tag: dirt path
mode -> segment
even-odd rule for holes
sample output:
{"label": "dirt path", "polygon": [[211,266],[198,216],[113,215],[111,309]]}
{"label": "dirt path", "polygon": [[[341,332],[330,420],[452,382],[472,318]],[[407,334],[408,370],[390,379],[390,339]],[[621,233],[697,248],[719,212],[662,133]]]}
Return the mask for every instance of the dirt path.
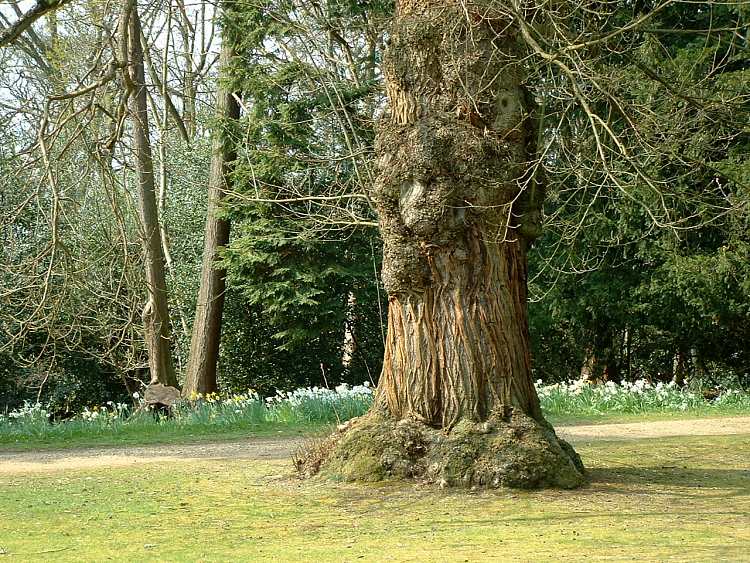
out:
{"label": "dirt path", "polygon": [[[272,439],[253,438],[246,441],[177,445],[162,445],[76,449],[13,453],[0,453],[0,474],[32,473],[104,467],[118,467],[159,462],[181,462],[200,459],[236,459],[263,460],[286,459],[304,440],[299,438]],[[750,434],[750,417],[700,419],[614,424],[568,426],[557,426],[557,432],[561,437],[574,443],[602,440],[626,440],[675,436]]]}
{"label": "dirt path", "polygon": [[270,439],[252,438],[244,441],[172,445],[168,444],[160,445],[118,447],[102,447],[67,450],[55,450],[31,452],[8,453],[0,452],[0,476],[4,473],[15,473],[55,471],[70,469],[129,466],[147,463],[166,462],[181,462],[202,459],[231,459],[270,460],[288,458],[292,451],[304,440],[299,438]]}
{"label": "dirt path", "polygon": [[556,431],[560,437],[575,443],[599,440],[627,440],[645,438],[654,438],[676,436],[699,436],[745,434],[750,434],[750,416],[738,417],[710,418],[627,423],[592,425],[568,426],[556,426]]}

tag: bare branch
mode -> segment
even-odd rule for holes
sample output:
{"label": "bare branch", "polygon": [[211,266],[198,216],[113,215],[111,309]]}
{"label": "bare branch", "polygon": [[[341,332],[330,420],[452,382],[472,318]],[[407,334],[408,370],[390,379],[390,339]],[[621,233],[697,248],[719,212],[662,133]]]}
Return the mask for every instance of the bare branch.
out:
{"label": "bare branch", "polygon": [[36,4],[20,18],[8,28],[4,29],[0,33],[0,47],[3,47],[15,41],[36,21],[41,17],[50,12],[57,9],[70,2],[72,0],[37,0]]}

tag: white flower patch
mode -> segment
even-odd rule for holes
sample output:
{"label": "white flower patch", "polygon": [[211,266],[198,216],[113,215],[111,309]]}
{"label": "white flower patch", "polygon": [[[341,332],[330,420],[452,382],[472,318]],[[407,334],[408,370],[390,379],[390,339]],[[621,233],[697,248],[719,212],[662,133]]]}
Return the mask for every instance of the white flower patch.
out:
{"label": "white flower patch", "polygon": [[9,421],[10,420],[21,423],[26,422],[45,422],[50,418],[51,413],[47,411],[45,407],[39,402],[32,403],[28,401],[24,401],[24,405],[18,409],[9,412],[7,416]]}
{"label": "white flower patch", "polygon": [[735,390],[724,390],[714,402],[708,402],[699,394],[681,388],[673,382],[666,383],[660,382],[654,384],[645,378],[634,381],[618,383],[610,381],[603,384],[593,384],[584,380],[570,380],[566,382],[546,385],[539,379],[535,383],[543,409],[550,413],[559,414],[601,414],[607,412],[621,412],[630,413],[670,411],[683,411],[708,407],[712,408],[727,405],[735,405],[743,401],[747,402],[747,395]]}

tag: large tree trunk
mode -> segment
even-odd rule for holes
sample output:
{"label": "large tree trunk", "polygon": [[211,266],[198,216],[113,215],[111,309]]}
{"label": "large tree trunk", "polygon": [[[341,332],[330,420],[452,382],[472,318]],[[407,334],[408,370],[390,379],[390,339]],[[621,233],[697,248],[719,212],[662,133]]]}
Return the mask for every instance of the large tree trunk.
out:
{"label": "large tree trunk", "polygon": [[380,176],[372,195],[379,213],[384,243],[384,282],[390,296],[389,326],[379,400],[392,417],[413,417],[435,427],[450,428],[463,418],[483,422],[495,408],[515,407],[537,419],[542,418],[531,378],[526,297],[527,243],[519,229],[523,206],[533,185],[526,174],[527,163],[535,157],[532,146],[535,132],[518,59],[517,40],[507,16],[488,6],[470,5],[465,12],[461,4],[404,0],[398,3],[398,13],[384,67],[391,114],[380,130],[378,141]]}
{"label": "large tree trunk", "polygon": [[177,385],[171,350],[171,335],[161,235],[155,189],[153,160],[150,143],[146,91],[142,50],[140,40],[140,23],[136,3],[125,1],[126,13],[130,11],[128,21],[128,57],[127,80],[130,91],[130,99],[139,193],[139,207],[142,223],[148,300],[142,315],[144,323],[149,361],[151,383],[159,383],[170,386]]}
{"label": "large tree trunk", "polygon": [[378,391],[380,403],[390,415],[399,418],[411,417],[438,428],[450,428],[463,418],[478,421],[485,421],[494,410],[515,407],[537,419],[542,417],[531,376],[526,306],[526,260],[523,242],[485,242],[480,233],[471,230],[465,237],[470,252],[456,256],[455,247],[435,248],[427,260],[430,270],[431,283],[420,291],[391,292],[389,307],[389,327],[385,351],[384,366]]}
{"label": "large tree trunk", "polygon": [[[525,90],[522,57],[511,17],[498,3],[425,0],[399,0],[383,68],[391,113],[381,122],[376,142],[379,176],[370,194],[378,212],[384,245],[383,282],[389,294],[389,323],[383,370],[372,413],[341,431],[324,469],[350,479],[370,479],[388,476],[415,476],[445,485],[538,487],[547,486],[573,487],[582,483],[582,464],[572,448],[557,438],[542,416],[531,376],[526,298],[528,240],[535,235],[542,194],[531,171],[537,130],[531,118],[532,108]],[[302,462],[299,469],[310,471],[310,463]]]}
{"label": "large tree trunk", "polygon": [[202,275],[191,341],[190,354],[183,395],[189,397],[195,393],[209,393],[217,390],[217,369],[224,299],[226,270],[216,267],[219,249],[227,244],[229,239],[229,221],[218,217],[218,210],[227,188],[227,167],[236,157],[224,127],[232,120],[238,119],[240,114],[239,105],[228,84],[226,75],[235,55],[231,40],[225,34],[219,62],[220,81],[218,86],[216,111],[217,129],[214,133],[209,184],[208,205],[203,256]]}

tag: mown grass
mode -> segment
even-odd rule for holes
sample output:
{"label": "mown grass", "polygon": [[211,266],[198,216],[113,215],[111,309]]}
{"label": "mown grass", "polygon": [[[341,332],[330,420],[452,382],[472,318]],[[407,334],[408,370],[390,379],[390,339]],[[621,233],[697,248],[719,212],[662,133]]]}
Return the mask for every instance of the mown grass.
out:
{"label": "mown grass", "polygon": [[124,425],[116,429],[102,428],[93,431],[88,427],[65,427],[59,431],[38,435],[10,436],[0,434],[0,452],[17,452],[37,450],[45,450],[168,444],[186,444],[208,442],[219,442],[241,440],[250,437],[286,437],[321,433],[334,426],[330,424],[317,422],[288,424],[278,423],[256,424],[242,424],[234,426],[206,425],[197,425],[189,426],[152,423]]}
{"label": "mown grass", "polygon": [[750,416],[750,409],[742,408],[712,408],[710,409],[695,409],[683,411],[670,411],[666,410],[629,413],[617,412],[595,413],[551,413],[545,410],[545,416],[554,426],[563,425],[590,425],[644,422],[653,422],[673,420],[681,420],[734,417],[741,416]]}
{"label": "mown grass", "polygon": [[185,423],[169,419],[155,418],[149,415],[103,424],[93,424],[77,421],[55,424],[33,431],[24,430],[18,432],[0,431],[0,451],[18,451],[38,449],[54,449],[124,445],[142,445],[166,443],[186,443],[231,440],[245,438],[249,436],[268,436],[273,435],[286,436],[312,432],[331,425],[323,421],[261,422],[237,420],[224,424],[213,421]]}
{"label": "mown grass", "polygon": [[750,475],[747,470],[750,447],[750,434],[741,436],[699,437],[582,443],[576,445],[589,468],[592,481],[588,487],[573,491],[498,491],[494,492],[442,491],[411,484],[364,485],[295,480],[288,461],[212,460],[140,465],[136,467],[4,475],[0,483],[0,551],[13,560],[99,561],[106,560],[171,561],[559,561],[563,560],[716,561],[750,561]]}

